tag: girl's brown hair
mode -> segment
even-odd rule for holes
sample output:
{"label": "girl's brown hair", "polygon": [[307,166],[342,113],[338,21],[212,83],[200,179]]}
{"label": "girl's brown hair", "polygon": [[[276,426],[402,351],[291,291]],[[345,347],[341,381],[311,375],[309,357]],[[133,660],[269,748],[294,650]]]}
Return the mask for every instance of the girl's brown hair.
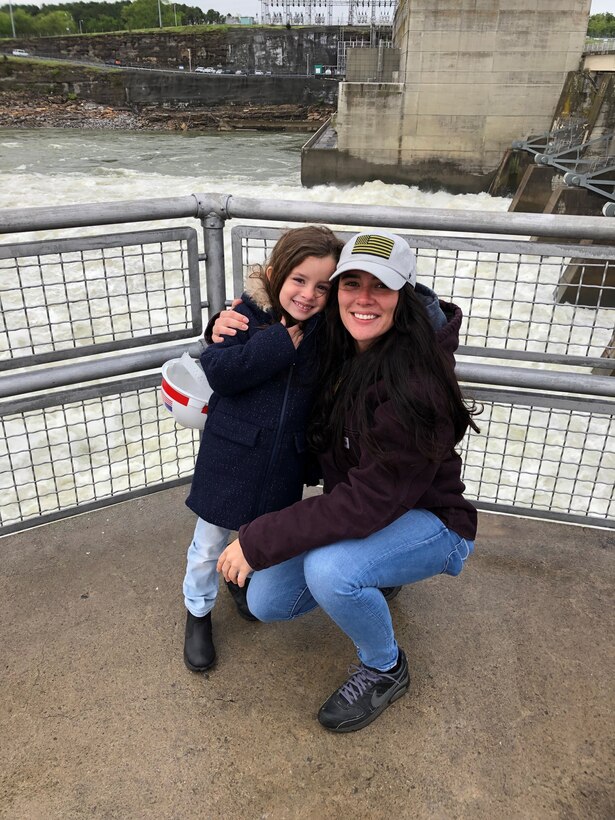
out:
{"label": "girl's brown hair", "polygon": [[[284,316],[289,327],[297,321],[291,317],[282,307],[279,300],[279,295],[283,284],[293,269],[309,257],[324,258],[331,255],[337,264],[344,243],[326,226],[306,226],[287,230],[277,242],[270,256],[264,265],[256,265],[250,275],[260,280],[266,292],[276,316],[280,317]],[[267,271],[271,267],[271,274],[267,277]]]}

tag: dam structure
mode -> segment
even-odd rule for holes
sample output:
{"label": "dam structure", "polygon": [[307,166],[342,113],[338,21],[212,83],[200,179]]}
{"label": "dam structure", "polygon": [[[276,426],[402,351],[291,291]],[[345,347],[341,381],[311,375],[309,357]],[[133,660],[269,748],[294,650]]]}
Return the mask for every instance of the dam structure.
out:
{"label": "dam structure", "polygon": [[306,186],[328,182],[355,182],[377,179],[457,192],[476,192],[487,190],[504,153],[513,140],[528,134],[548,131],[568,72],[578,70],[582,59],[591,0],[437,0],[400,0],[393,25],[393,43],[399,59],[399,70],[386,70],[378,54],[366,75],[340,84],[338,110],[333,126],[337,139],[323,132],[322,151],[317,138],[303,151],[302,180]]}

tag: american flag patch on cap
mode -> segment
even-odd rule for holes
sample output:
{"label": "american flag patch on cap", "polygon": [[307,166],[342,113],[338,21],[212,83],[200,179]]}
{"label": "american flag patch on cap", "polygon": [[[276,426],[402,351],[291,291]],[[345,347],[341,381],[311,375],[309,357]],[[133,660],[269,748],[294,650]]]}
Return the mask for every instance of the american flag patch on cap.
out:
{"label": "american flag patch on cap", "polygon": [[390,238],[379,235],[374,235],[364,234],[357,237],[351,252],[353,254],[368,254],[389,260],[394,246],[394,241]]}

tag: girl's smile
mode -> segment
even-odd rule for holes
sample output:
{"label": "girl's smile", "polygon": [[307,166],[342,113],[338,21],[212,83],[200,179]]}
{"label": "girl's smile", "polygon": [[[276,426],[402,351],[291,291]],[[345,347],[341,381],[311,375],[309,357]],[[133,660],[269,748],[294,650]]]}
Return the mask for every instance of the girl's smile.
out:
{"label": "girl's smile", "polygon": [[279,295],[279,301],[282,308],[297,321],[303,322],[324,309],[331,287],[329,278],[335,269],[336,262],[333,256],[320,257],[308,256],[292,270],[282,285]]}
{"label": "girl's smile", "polygon": [[369,273],[357,270],[341,273],[338,295],[340,318],[346,329],[354,339],[358,351],[363,352],[378,338],[388,332],[393,325],[395,311],[399,297],[398,291],[388,288],[376,277]]}

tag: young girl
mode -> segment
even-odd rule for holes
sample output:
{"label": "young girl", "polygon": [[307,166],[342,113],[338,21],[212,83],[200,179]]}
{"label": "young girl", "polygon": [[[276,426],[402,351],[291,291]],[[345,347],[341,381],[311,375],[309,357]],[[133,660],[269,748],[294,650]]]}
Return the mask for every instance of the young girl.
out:
{"label": "young girl", "polygon": [[[326,227],[308,226],[287,231],[276,244],[269,261],[253,270],[237,311],[248,319],[247,329],[205,349],[200,360],[213,390],[187,505],[199,517],[187,557],[187,568],[183,586],[187,615],[184,650],[184,662],[192,671],[205,671],[216,660],[210,620],[218,589],[217,559],[226,546],[230,532],[266,512],[278,510],[300,499],[304,482],[306,448],[305,432],[316,386],[318,331],[331,286],[328,279],[335,269],[343,243]],[[243,616],[253,619],[245,605],[245,590],[229,585]]]}

